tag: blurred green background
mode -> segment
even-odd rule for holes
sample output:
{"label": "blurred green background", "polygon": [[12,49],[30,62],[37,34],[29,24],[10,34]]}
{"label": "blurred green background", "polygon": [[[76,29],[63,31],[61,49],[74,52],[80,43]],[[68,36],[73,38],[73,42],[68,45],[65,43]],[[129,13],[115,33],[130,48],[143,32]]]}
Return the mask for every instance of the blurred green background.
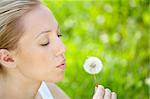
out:
{"label": "blurred green background", "polygon": [[64,42],[66,46],[67,50],[66,55],[67,62],[67,66],[64,80],[57,84],[73,99],[92,99],[95,83],[92,75],[90,75],[83,70],[83,65],[85,60],[89,56],[94,56],[99,57],[102,61],[104,66],[102,71],[96,75],[98,83],[102,85],[106,88],[110,88],[110,89],[118,94],[118,99],[148,99],[150,92],[148,86],[145,82],[146,78],[150,77],[150,40],[150,0],[81,0],[58,0],[44,0],[44,2],[52,11],[58,22],[60,26],[63,37],[61,38]]}

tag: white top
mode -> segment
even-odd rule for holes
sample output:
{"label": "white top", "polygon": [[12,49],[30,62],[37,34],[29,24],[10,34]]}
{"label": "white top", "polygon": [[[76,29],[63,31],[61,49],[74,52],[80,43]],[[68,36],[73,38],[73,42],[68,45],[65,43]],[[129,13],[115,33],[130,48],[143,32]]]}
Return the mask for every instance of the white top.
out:
{"label": "white top", "polygon": [[54,99],[52,95],[45,82],[42,82],[41,86],[40,86],[39,90],[38,90],[42,98],[43,99]]}

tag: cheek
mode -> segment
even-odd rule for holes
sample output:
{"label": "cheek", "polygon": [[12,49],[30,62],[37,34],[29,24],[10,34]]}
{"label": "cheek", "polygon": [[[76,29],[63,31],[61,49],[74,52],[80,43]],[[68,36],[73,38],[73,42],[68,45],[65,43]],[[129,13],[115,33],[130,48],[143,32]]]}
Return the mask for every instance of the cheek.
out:
{"label": "cheek", "polygon": [[25,53],[20,53],[18,58],[18,62],[17,62],[19,70],[22,71],[20,72],[24,74],[24,75],[33,79],[37,79],[41,80],[42,79],[46,76],[52,74],[50,73],[54,73],[55,69],[55,63],[54,59],[53,54],[49,53],[48,51],[39,49],[40,50],[36,49],[35,51],[35,49],[31,51],[30,49],[22,51]]}

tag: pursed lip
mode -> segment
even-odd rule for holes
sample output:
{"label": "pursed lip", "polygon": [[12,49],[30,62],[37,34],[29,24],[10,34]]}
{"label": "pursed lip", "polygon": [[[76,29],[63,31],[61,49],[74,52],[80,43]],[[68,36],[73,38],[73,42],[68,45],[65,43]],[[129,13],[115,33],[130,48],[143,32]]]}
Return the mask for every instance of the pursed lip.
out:
{"label": "pursed lip", "polygon": [[55,67],[58,68],[63,69],[64,70],[66,66],[66,64],[64,60],[63,62],[62,62],[58,65]]}

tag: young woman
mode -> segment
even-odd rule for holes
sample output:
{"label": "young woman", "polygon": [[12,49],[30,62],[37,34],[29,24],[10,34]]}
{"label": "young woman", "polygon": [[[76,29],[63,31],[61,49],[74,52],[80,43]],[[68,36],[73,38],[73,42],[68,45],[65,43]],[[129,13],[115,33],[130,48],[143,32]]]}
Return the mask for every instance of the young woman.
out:
{"label": "young woman", "polygon": [[[59,32],[59,26],[53,15],[51,11],[38,0],[0,0],[0,99],[70,99],[59,87],[57,87],[54,83],[59,81],[63,79],[65,68],[65,58],[64,54],[66,50],[65,47],[59,37],[62,35]],[[104,89],[101,85],[99,85],[94,95],[93,94],[93,99],[116,99],[116,94],[108,89]]]}

